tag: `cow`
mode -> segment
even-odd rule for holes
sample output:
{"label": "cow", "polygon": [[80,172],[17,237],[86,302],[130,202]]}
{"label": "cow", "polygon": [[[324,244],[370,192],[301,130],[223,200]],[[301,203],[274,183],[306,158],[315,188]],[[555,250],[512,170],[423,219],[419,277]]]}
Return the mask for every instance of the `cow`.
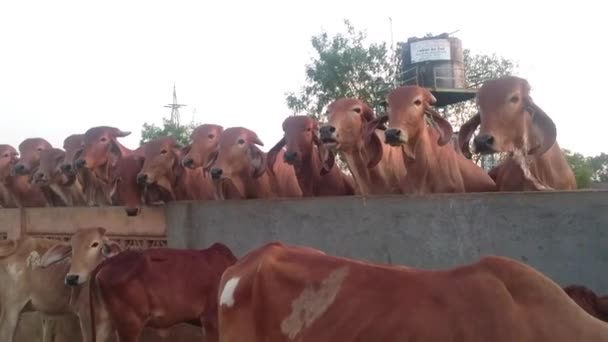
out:
{"label": "cow", "polygon": [[[481,168],[456,151],[452,143],[453,135],[452,125],[430,106],[436,103],[436,99],[429,90],[418,86],[402,86],[394,89],[387,94],[388,114],[383,121],[388,121],[388,127],[384,133],[385,143],[402,149],[404,156],[404,162],[408,173],[406,177],[406,192],[419,194],[430,193],[475,192],[495,191],[496,185],[490,176]],[[427,118],[431,123],[431,127],[426,124]]]}
{"label": "cow", "polygon": [[184,167],[192,169],[203,168],[206,177],[210,164],[210,156],[216,151],[219,140],[219,137],[223,131],[223,126],[212,124],[203,124],[194,129],[191,135],[191,144],[187,147],[185,155],[181,162]]}
{"label": "cow", "polygon": [[[134,342],[138,341],[144,327],[147,326],[158,329],[167,329],[175,324],[185,322],[202,326],[206,341],[213,342],[219,341],[217,329],[217,295],[220,278],[225,269],[235,263],[237,259],[228,247],[220,243],[215,243],[208,248],[201,250],[188,250],[168,248],[153,248],[141,251],[126,251],[102,263],[93,271],[89,287],[92,318],[100,316],[95,307],[100,306],[102,312],[106,313],[116,329],[120,342]],[[103,329],[99,331],[95,320],[92,320],[91,330],[102,342],[108,331]]]}
{"label": "cow", "polygon": [[66,185],[74,187],[81,193],[79,196],[85,198],[85,204],[89,206],[93,206],[97,203],[104,203],[106,200],[102,193],[103,184],[96,179],[94,173],[88,169],[84,168],[77,170],[75,164],[81,153],[84,145],[84,134],[72,134],[64,139],[63,148],[65,151],[65,159],[60,167],[63,174],[67,181]]}
{"label": "cow", "polygon": [[54,148],[50,148],[41,151],[40,156],[40,163],[32,178],[32,182],[42,188],[47,197],[47,201],[54,206],[76,206],[85,204],[85,198],[79,183],[75,182],[63,173],[61,167],[65,160],[66,154],[62,149]]}
{"label": "cow", "polygon": [[156,186],[163,195],[164,201],[187,200],[210,200],[214,199],[214,193],[212,184],[209,179],[204,177],[202,168],[196,169],[185,168],[181,163],[182,157],[183,147],[174,137],[163,137],[152,140],[145,144],[142,148],[144,159],[143,167],[137,176],[137,183],[141,186]]}
{"label": "cow", "polygon": [[275,146],[270,149],[267,155],[267,167],[269,172],[274,173],[273,167],[277,156],[285,145],[287,150],[283,152],[283,161],[294,168],[298,182],[304,197],[354,195],[354,182],[351,177],[341,172],[339,168],[334,168],[323,164],[328,153],[318,138],[318,125],[316,120],[307,116],[290,116],[284,120],[282,126],[285,135]]}
{"label": "cow", "polygon": [[[0,242],[0,303],[2,303],[2,314],[0,320],[0,341],[13,342],[14,334],[22,312],[37,311],[49,316],[76,314],[79,318],[85,342],[91,341],[91,337],[86,334],[89,330],[88,287],[67,287],[66,285],[77,285],[85,283],[90,272],[102,260],[119,252],[120,246],[105,237],[105,228],[81,228],[72,237],[70,243],[65,243],[55,240],[31,237],[27,236],[15,241],[11,240]],[[45,334],[51,334],[46,330]]]}
{"label": "cow", "polygon": [[325,148],[330,151],[325,161],[325,165],[334,165],[335,152],[340,153],[345,159],[348,167],[353,176],[356,188],[356,193],[362,195],[385,194],[404,194],[406,171],[402,150],[382,143],[381,135],[385,127],[377,123],[383,118],[376,118],[371,108],[363,101],[352,98],[340,98],[328,105],[328,122],[320,127],[319,131],[321,140]]}
{"label": "cow", "polygon": [[0,208],[17,208],[17,203],[12,192],[7,185],[12,181],[11,178],[12,171],[18,160],[18,151],[13,147],[2,143],[0,146]]}
{"label": "cow", "polygon": [[546,341],[608,341],[608,325],[589,315],[569,298],[559,285],[530,266],[509,258],[494,256],[484,257],[476,262],[442,270],[430,270],[392,265],[385,265],[330,255],[316,250],[278,242],[272,242],[249,252],[225,271],[221,278],[219,296],[219,327],[221,342],[248,341],[254,342],[325,341],[458,341],[477,342]]}
{"label": "cow", "polygon": [[495,181],[499,191],[531,191],[554,190],[576,190],[576,180],[574,174],[556,140],[557,132],[553,121],[530,97],[530,85],[526,79],[513,76],[505,76],[486,81],[478,91],[477,98],[479,112],[463,125],[459,132],[459,143],[464,155],[470,156],[469,143],[476,128],[480,126],[479,134],[473,139],[475,152],[483,154],[502,152],[509,153],[509,157],[489,172]]}
{"label": "cow", "polygon": [[18,207],[44,207],[52,204],[48,202],[49,193],[46,197],[40,186],[31,183],[33,171],[38,168],[40,161],[40,155],[42,150],[52,148],[51,144],[47,141],[41,138],[28,138],[21,142],[19,146],[19,153],[20,157],[15,164],[12,171],[12,175],[8,178],[6,184],[7,188],[13,195]]}
{"label": "cow", "polygon": [[[301,197],[302,193],[293,168],[283,163],[274,164],[275,173],[266,172],[266,153],[260,150],[256,145],[263,146],[263,142],[258,137],[256,133],[244,127],[230,127],[223,131],[220,137],[217,151],[210,157],[213,161],[210,173],[214,183],[216,199],[245,198]],[[283,150],[276,157],[283,158]]]}
{"label": "cow", "polygon": [[110,192],[114,183],[115,169],[118,158],[133,154],[133,151],[127,148],[120,143],[117,139],[131,134],[127,131],[122,131],[115,127],[105,126],[97,126],[87,130],[84,135],[83,147],[75,164],[76,169],[81,170],[86,169],[90,171],[93,180],[87,179],[83,185],[83,187],[90,189],[87,193],[87,202],[103,206],[112,205]]}
{"label": "cow", "polygon": [[598,296],[590,289],[581,285],[570,285],[563,288],[570,298],[574,301],[589,314],[605,322],[608,322],[608,296]]}

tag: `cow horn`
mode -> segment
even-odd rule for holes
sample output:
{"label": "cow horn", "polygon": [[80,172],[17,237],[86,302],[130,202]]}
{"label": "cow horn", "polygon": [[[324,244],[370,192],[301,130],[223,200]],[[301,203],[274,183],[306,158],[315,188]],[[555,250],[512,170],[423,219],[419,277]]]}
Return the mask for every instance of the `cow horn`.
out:
{"label": "cow horn", "polygon": [[437,142],[440,146],[446,145],[452,138],[453,134],[453,129],[450,123],[439,114],[438,112],[431,108],[426,108],[425,111],[426,114],[431,116],[434,125],[436,129],[440,132],[440,136]]}
{"label": "cow horn", "polygon": [[527,96],[525,100],[527,110],[532,116],[532,124],[536,126],[542,133],[542,137],[538,137],[541,142],[539,146],[531,148],[528,152],[530,154],[542,155],[555,143],[557,134],[555,125],[551,118],[538,106],[533,101],[530,96]]}
{"label": "cow horn", "polygon": [[259,137],[256,136],[258,135],[254,135],[253,140],[252,138],[253,143],[257,145],[264,146],[264,144]]}
{"label": "cow horn", "polygon": [[123,131],[115,128],[113,136],[114,135],[116,137],[125,137],[130,135],[132,133],[129,131]]}
{"label": "cow horn", "polygon": [[480,113],[477,113],[461,126],[458,136],[458,143],[459,147],[463,154],[466,158],[471,159],[472,155],[469,147],[469,143],[472,136],[477,127],[480,125],[481,121],[480,117]]}
{"label": "cow horn", "polygon": [[273,167],[275,163],[277,155],[282,148],[286,145],[285,137],[284,137],[278,141],[267,153],[266,160],[267,168],[269,172],[269,173],[274,174],[274,170]]}

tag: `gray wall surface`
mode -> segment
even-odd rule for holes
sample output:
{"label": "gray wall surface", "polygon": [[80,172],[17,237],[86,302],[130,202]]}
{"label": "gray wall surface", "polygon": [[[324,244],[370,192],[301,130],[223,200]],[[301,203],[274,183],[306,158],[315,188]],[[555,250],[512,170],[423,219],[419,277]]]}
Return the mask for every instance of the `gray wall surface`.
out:
{"label": "gray wall surface", "polygon": [[331,254],[383,263],[402,264],[414,267],[437,269],[473,262],[485,255],[507,256],[527,263],[550,277],[561,285],[582,284],[602,293],[608,292],[608,191],[578,191],[570,192],[444,194],[421,196],[398,196],[257,200],[236,200],[174,203],[168,206],[166,211],[169,246],[181,248],[205,248],[217,241],[225,243],[240,257],[250,250],[274,240],[314,247]]}

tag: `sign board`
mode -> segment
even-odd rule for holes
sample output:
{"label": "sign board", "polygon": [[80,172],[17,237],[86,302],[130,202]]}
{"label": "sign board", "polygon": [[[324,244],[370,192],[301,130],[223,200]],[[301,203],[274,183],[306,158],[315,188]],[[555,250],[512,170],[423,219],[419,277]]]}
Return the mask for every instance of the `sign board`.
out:
{"label": "sign board", "polygon": [[423,40],[410,43],[411,63],[417,63],[426,61],[441,60],[450,60],[451,53],[449,40],[445,39],[430,39],[428,40]]}

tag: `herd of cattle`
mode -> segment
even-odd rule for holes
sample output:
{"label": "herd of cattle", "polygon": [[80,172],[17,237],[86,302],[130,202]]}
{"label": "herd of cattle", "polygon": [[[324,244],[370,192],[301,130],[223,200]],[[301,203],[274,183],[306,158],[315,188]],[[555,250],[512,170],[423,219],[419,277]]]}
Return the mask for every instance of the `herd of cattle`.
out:
{"label": "herd of cattle", "polygon": [[[316,341],[608,341],[608,298],[598,296],[582,285],[563,287],[526,264],[507,258],[488,256],[475,263],[438,271],[372,263],[329,255],[312,248],[273,242],[253,249],[239,259],[220,241],[203,250],[160,248],[125,250],[107,237],[104,227],[80,228],[67,243],[28,236],[0,242],[0,340],[13,342],[22,311],[37,311],[45,315],[76,314],[84,341],[138,341],[145,326],[163,331],[180,322],[201,326],[205,341]],[[462,127],[456,140],[451,125],[432,108],[436,98],[426,89],[414,86],[397,87],[387,95],[388,115],[376,116],[362,100],[341,98],[328,105],[328,122],[321,125],[305,115],[288,117],[283,123],[284,137],[266,153],[261,150],[262,140],[247,128],[205,124],[193,131],[191,144],[181,147],[173,137],[158,138],[130,151],[117,140],[130,133],[104,125],[65,139],[63,149],[54,148],[42,138],[25,139],[19,146],[19,154],[12,146],[0,146],[3,207],[26,206],[122,205],[134,216],[143,204],[188,199],[218,199],[456,192],[514,191],[576,189],[575,177],[556,141],[556,126],[543,110],[530,99],[528,81],[514,76],[487,81],[477,92],[479,113]],[[488,173],[471,161],[469,143],[478,126],[480,130],[472,142],[477,153],[507,152],[509,156]],[[343,157],[352,177],[334,165],[338,153]],[[43,319],[44,342],[50,341],[52,327]]]}
{"label": "herd of cattle", "polygon": [[[8,145],[0,145],[0,193],[0,205],[4,207],[99,205],[121,205],[134,215],[142,204],[182,200],[388,194],[454,192],[516,191],[563,189],[576,189],[575,177],[556,141],[556,127],[546,113],[531,100],[527,80],[515,77],[505,77],[488,81],[479,89],[477,100],[480,112],[462,126],[456,139],[450,123],[431,107],[437,101],[427,89],[415,86],[398,87],[387,95],[388,115],[376,116],[367,104],[357,99],[340,98],[328,106],[328,122],[322,125],[307,116],[289,116],[283,123],[284,137],[266,153],[261,150],[262,142],[255,132],[242,127],[224,128],[218,125],[204,124],[193,130],[191,145],[182,146],[172,137],[157,138],[131,151],[117,140],[130,134],[114,127],[100,126],[65,138],[63,149],[55,148],[43,138],[28,138],[19,145],[19,151]],[[481,129],[473,140],[475,152],[486,154],[500,152],[508,153],[509,157],[487,172],[471,161],[470,140],[479,125]],[[335,164],[336,153],[346,161],[350,174],[343,173]]]}

